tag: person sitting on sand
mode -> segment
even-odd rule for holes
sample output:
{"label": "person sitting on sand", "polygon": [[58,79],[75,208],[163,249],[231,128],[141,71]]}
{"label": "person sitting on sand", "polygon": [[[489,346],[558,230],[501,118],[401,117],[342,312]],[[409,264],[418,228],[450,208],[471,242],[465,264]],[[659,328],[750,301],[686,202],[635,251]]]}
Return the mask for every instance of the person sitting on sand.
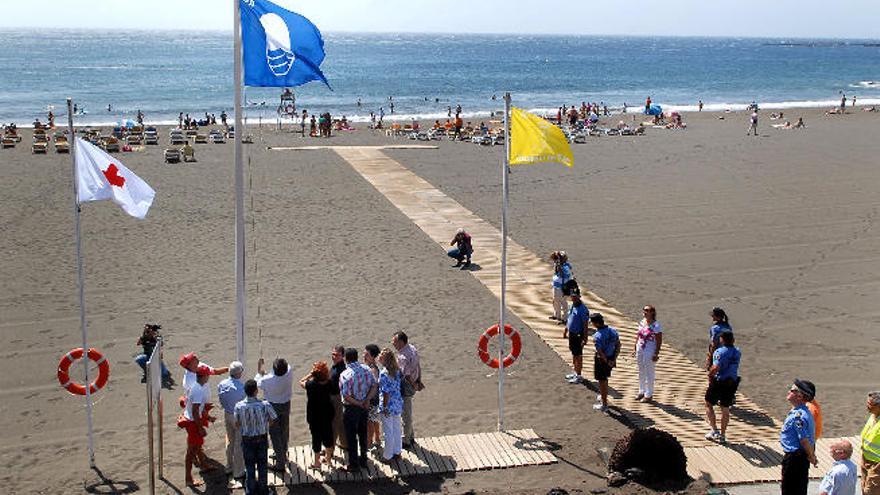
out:
{"label": "person sitting on sand", "polygon": [[772,127],[779,129],[792,129],[793,127],[790,121],[785,121],[784,123],[778,124],[773,124]]}
{"label": "person sitting on sand", "polygon": [[797,122],[794,126],[794,128],[800,129],[801,128],[805,128],[806,126],[804,122],[802,117],[799,117]]}
{"label": "person sitting on sand", "polygon": [[435,122],[433,126],[432,125],[432,129],[436,130],[440,128],[441,127],[441,123],[440,125],[439,120],[435,120]]}
{"label": "person sitting on sand", "polygon": [[861,109],[865,112],[877,112],[876,106],[872,105],[872,106]]}
{"label": "person sitting on sand", "polygon": [[456,245],[456,247],[448,251],[448,256],[457,260],[455,267],[463,266],[465,268],[470,267],[471,263],[471,256],[473,252],[472,241],[471,236],[462,228],[459,228],[449,245]]}

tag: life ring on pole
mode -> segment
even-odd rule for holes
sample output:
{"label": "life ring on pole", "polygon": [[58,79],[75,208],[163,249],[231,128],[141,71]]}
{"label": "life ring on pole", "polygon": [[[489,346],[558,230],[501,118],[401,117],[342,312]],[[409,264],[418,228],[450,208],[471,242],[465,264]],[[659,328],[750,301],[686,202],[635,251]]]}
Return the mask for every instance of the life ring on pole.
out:
{"label": "life ring on pole", "polygon": [[[61,386],[73,394],[78,395],[86,395],[86,390],[85,386],[72,381],[69,375],[69,370],[73,362],[83,357],[83,348],[74,348],[62,357],[58,365],[57,376]],[[90,394],[93,394],[105,386],[109,378],[110,368],[107,358],[94,348],[90,348],[86,356],[98,366],[98,377],[89,386]]]}
{"label": "life ring on pole", "polygon": [[[481,335],[478,345],[478,353],[481,360],[491,368],[499,368],[499,362],[498,358],[491,358],[488,349],[488,344],[490,339],[499,334],[499,325],[496,324],[489,328]],[[522,350],[522,343],[520,333],[511,326],[505,323],[504,330],[505,335],[510,337],[512,344],[512,349],[503,360],[503,364],[504,368],[510,367],[520,355]]]}
{"label": "life ring on pole", "polygon": [[292,104],[288,104],[284,106],[283,110],[286,115],[291,116],[295,114],[295,106]]}

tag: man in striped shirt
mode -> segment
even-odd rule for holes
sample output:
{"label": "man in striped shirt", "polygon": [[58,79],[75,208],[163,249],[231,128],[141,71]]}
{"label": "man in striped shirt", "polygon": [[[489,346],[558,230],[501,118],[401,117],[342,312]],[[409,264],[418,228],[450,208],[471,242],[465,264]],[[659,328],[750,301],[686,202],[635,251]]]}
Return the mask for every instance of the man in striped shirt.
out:
{"label": "man in striped shirt", "polygon": [[[377,381],[368,367],[358,362],[358,351],[352,347],[345,350],[346,369],[340,376],[340,391],[344,406],[343,421],[347,442],[348,458],[346,471],[356,471],[361,467],[367,467],[367,431],[368,413],[370,406],[370,399],[377,393],[378,387]],[[358,446],[360,446],[360,456],[358,456]]]}
{"label": "man in striped shirt", "polygon": [[236,423],[241,432],[242,444],[242,452],[245,464],[246,477],[245,482],[245,495],[268,493],[268,440],[267,436],[270,425],[275,423],[277,415],[271,404],[256,397],[258,388],[256,380],[251,379],[246,382],[244,388],[247,397],[235,405],[234,412]]}

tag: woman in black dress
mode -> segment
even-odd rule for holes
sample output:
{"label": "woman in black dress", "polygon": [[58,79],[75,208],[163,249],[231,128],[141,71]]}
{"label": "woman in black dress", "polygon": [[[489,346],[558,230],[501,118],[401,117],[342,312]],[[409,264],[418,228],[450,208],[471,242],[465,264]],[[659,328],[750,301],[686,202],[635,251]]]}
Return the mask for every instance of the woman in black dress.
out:
{"label": "woman in black dress", "polygon": [[311,435],[312,449],[315,455],[315,460],[310,466],[315,469],[320,469],[322,461],[320,457],[323,445],[323,463],[331,465],[334,448],[333,425],[334,413],[334,408],[330,398],[333,387],[330,377],[327,362],[319,361],[314,364],[311,372],[300,380],[300,386],[306,390],[307,399],[306,412],[306,417]]}

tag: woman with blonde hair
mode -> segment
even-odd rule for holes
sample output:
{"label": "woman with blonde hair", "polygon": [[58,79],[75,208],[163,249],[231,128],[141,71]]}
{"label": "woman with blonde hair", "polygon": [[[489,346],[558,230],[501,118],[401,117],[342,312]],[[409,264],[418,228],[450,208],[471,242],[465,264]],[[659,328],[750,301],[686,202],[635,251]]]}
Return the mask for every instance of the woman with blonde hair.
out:
{"label": "woman with blonde hair", "polygon": [[383,367],[379,380],[379,392],[380,398],[379,409],[382,420],[382,429],[384,437],[383,457],[385,461],[399,458],[402,450],[402,428],[401,417],[403,410],[403,399],[401,393],[401,384],[402,376],[395,353],[389,348],[384,348],[380,354],[378,360]]}
{"label": "woman with blonde hair", "polygon": [[333,390],[333,384],[330,379],[329,367],[325,361],[314,362],[311,372],[302,378],[299,383],[302,388],[306,390],[307,399],[306,412],[306,417],[311,435],[312,447],[315,457],[311,467],[320,470],[322,461],[320,455],[323,447],[323,463],[331,465],[334,448],[333,422],[335,411],[330,396]]}

